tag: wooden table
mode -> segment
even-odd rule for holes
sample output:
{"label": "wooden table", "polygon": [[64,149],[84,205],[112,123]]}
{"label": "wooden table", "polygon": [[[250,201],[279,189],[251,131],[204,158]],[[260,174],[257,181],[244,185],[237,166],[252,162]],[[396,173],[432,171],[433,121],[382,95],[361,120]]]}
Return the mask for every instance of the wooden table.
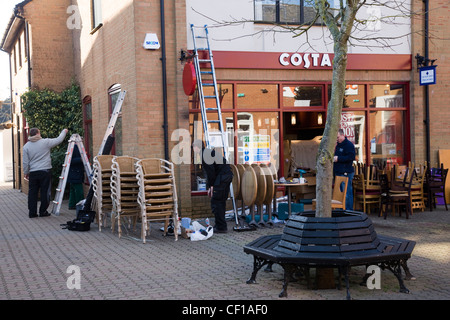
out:
{"label": "wooden table", "polygon": [[291,188],[293,187],[306,186],[310,185],[307,183],[275,183],[275,188],[278,187],[285,187],[287,191],[288,195],[288,219],[290,216],[292,211],[292,207],[291,204],[292,198],[291,193],[292,195]]}

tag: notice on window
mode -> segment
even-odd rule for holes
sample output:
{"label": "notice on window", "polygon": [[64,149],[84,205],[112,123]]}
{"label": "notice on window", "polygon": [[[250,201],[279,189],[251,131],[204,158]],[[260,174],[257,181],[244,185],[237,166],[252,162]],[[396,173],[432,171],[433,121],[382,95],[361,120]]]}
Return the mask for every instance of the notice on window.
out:
{"label": "notice on window", "polygon": [[350,112],[346,112],[341,114],[340,128],[343,129],[344,133],[348,140],[355,144],[355,128],[354,124],[355,118],[354,113]]}
{"label": "notice on window", "polygon": [[243,142],[244,162],[249,164],[254,163],[270,163],[270,135],[248,135],[243,137]]}

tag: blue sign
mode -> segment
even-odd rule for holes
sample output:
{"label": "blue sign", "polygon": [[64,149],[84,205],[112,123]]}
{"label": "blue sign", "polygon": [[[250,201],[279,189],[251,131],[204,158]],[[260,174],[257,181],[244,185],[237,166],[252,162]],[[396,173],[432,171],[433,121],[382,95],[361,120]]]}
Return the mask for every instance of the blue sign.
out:
{"label": "blue sign", "polygon": [[420,84],[421,86],[424,85],[436,84],[436,65],[432,66],[421,67],[419,68],[420,78]]}

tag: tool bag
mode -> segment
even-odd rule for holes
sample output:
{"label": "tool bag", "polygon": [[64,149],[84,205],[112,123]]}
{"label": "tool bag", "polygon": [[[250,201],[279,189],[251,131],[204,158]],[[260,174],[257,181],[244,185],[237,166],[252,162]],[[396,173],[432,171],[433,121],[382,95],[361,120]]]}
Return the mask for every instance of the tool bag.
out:
{"label": "tool bag", "polygon": [[67,223],[65,224],[61,224],[61,225],[63,229],[67,229],[71,231],[89,231],[90,229],[90,225],[94,218],[96,213],[95,211],[88,211],[80,210],[77,215],[77,218],[71,221],[67,221]]}

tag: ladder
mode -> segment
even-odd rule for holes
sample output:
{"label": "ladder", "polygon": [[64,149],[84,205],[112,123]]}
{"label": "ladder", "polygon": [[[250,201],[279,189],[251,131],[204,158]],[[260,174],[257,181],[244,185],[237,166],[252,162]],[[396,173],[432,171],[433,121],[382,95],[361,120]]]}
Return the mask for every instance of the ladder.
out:
{"label": "ladder", "polygon": [[[221,146],[223,147],[223,154],[225,159],[229,160],[227,132],[224,130],[223,126],[219,93],[217,86],[217,84],[212,52],[209,41],[207,24],[202,27],[197,27],[192,24],[190,26],[193,39],[193,44],[194,48],[193,57],[194,66],[197,80],[197,87],[201,112],[203,130],[205,138],[206,147],[211,148],[213,138],[219,137]],[[237,226],[239,224],[232,182],[230,185],[230,192],[236,224]],[[204,95],[204,87],[213,87],[213,95]],[[215,106],[206,108],[205,99],[212,100],[215,102]],[[207,111],[215,111],[211,114],[217,115],[217,120],[209,120]],[[213,124],[217,129],[217,135],[211,134],[210,129]],[[205,52],[206,50],[207,56],[205,57],[199,57],[199,51]],[[196,35],[195,30],[197,28],[201,29],[201,35]],[[218,145],[217,141],[214,139],[214,146]],[[201,63],[204,67],[202,71],[200,67]],[[199,47],[199,42],[202,45]]]}
{"label": "ladder", "polygon": [[[61,206],[63,200],[65,187],[66,186],[68,174],[73,153],[73,149],[75,144],[78,146],[87,176],[92,190],[92,181],[93,173],[81,137],[77,134],[73,134],[69,140],[68,148],[63,166],[62,172],[59,178],[58,186],[56,190],[55,199],[53,202],[52,214],[59,215]],[[117,100],[101,145],[99,151],[98,155],[102,155],[108,137],[112,134],[126,94],[126,91],[121,91]]]}
{"label": "ladder", "polygon": [[64,192],[67,181],[68,176],[71,162],[75,145],[78,147],[81,156],[85,171],[88,177],[90,184],[92,177],[92,170],[86,152],[85,148],[83,144],[82,139],[79,134],[73,134],[69,140],[69,142],[64,162],[62,166],[63,168],[60,176],[58,185],[53,203],[52,213],[56,215],[60,215],[60,210],[64,195]]}
{"label": "ladder", "polygon": [[104,148],[109,135],[111,135],[113,131],[118,117],[121,111],[121,108],[126,94],[126,90],[120,92],[117,100],[107,128],[101,145],[99,150],[98,155],[102,155],[103,154],[103,150]]}

